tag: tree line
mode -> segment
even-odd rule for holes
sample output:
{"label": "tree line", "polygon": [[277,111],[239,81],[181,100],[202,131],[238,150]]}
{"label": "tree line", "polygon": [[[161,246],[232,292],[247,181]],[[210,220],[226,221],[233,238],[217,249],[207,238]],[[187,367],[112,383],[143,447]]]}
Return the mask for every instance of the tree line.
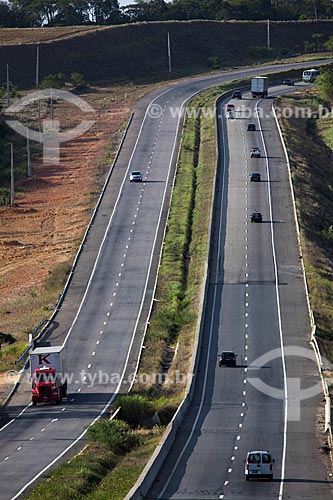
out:
{"label": "tree line", "polygon": [[83,25],[109,25],[145,21],[183,20],[197,19],[216,20],[266,20],[288,20],[329,19],[333,18],[333,2],[329,0],[172,0],[167,2],[163,0],[135,0],[132,4],[120,7],[118,0],[0,0],[0,27],[29,27]]}

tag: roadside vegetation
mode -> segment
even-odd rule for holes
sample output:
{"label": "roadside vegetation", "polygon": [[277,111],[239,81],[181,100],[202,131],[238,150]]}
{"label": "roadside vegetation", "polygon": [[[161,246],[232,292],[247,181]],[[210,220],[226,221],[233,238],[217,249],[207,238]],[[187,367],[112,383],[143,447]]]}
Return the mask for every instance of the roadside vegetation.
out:
{"label": "roadside vegetation", "polygon": [[[311,307],[314,312],[315,320],[317,327],[317,336],[323,355],[333,361],[333,268],[332,263],[333,241],[333,171],[332,167],[333,147],[333,137],[332,133],[333,121],[332,115],[328,112],[330,108],[330,98],[331,86],[326,87],[326,83],[332,73],[328,70],[324,72],[313,89],[297,93],[290,97],[279,98],[276,104],[278,108],[290,108],[293,115],[289,118],[280,118],[280,120],[290,159],[291,172],[296,201],[297,214],[300,227],[302,251],[309,290]],[[301,117],[303,109],[309,109],[307,116]],[[321,117],[320,108],[326,108],[327,112]]]}

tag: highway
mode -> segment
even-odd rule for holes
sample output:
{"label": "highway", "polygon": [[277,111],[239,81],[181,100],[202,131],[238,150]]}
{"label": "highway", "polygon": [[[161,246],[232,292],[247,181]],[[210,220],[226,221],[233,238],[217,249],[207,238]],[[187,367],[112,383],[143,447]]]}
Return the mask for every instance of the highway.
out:
{"label": "highway", "polygon": [[[76,266],[71,282],[59,309],[42,342],[57,345],[67,341],[68,371],[71,378],[68,400],[59,406],[29,406],[29,385],[25,376],[7,408],[8,421],[0,430],[0,464],[1,500],[18,498],[50,467],[67,458],[84,444],[85,428],[105,411],[117,393],[127,391],[138,361],[155,285],[156,272],[165,225],[181,131],[182,118],[171,113],[171,106],[180,108],[197,92],[218,83],[266,72],[278,71],[279,65],[231,71],[220,75],[188,80],[156,90],[137,103],[133,119]],[[227,129],[220,130],[220,139],[224,144],[224,165],[222,210],[217,206],[218,229],[216,233],[219,255],[224,264],[217,272],[212,284],[210,305],[214,319],[204,332],[209,340],[208,363],[203,359],[206,374],[197,390],[197,403],[201,408],[195,438],[205,449],[205,482],[200,485],[202,457],[189,451],[195,445],[192,439],[185,451],[194,463],[190,472],[184,456],[167,489],[165,499],[191,484],[197,498],[208,498],[213,488],[221,494],[227,476],[236,489],[244,485],[240,458],[249,446],[269,447],[274,453],[277,477],[281,472],[281,456],[283,452],[283,401],[272,399],[244,383],[245,368],[216,371],[216,352],[226,345],[239,353],[238,362],[244,365],[262,353],[280,345],[280,321],[286,324],[287,337],[294,346],[295,336],[303,346],[307,329],[304,299],[296,248],[284,238],[295,237],[288,190],[279,179],[272,191],[273,216],[285,222],[274,225],[277,258],[280,276],[288,284],[281,300],[282,315],[277,314],[276,271],[272,262],[272,234],[268,198],[270,183],[251,186],[247,183],[247,149],[254,140],[262,147],[258,133],[249,138],[243,129],[245,145],[239,148],[243,121],[237,118]],[[283,367],[280,359],[275,359],[265,371],[264,380],[283,389]],[[264,213],[266,224],[247,229],[248,212],[254,204]],[[129,184],[128,175],[131,170],[141,170],[145,176],[143,184]],[[239,433],[241,438],[232,472],[228,472]],[[319,401],[315,400],[308,416],[310,426]],[[266,486],[275,494],[279,489],[279,482]],[[273,126],[264,124],[264,134],[269,134]],[[219,475],[212,463],[214,455],[218,461]],[[271,176],[284,175],[284,169],[277,169]],[[207,424],[206,440],[198,440],[205,428]],[[281,150],[276,161],[280,167],[283,161]],[[264,491],[260,486],[252,483],[253,491]],[[230,166],[228,164],[227,137],[230,150]],[[299,477],[297,470],[291,473],[291,479]],[[324,483],[314,484],[319,489],[328,486]],[[285,69],[304,65],[283,65]],[[205,401],[199,400],[202,389]],[[193,416],[199,413],[194,405]],[[89,383],[92,376],[96,377],[93,384]],[[237,478],[238,483],[232,483],[231,478]],[[151,104],[157,105],[153,114]],[[208,486],[208,478],[215,480]],[[294,312],[299,306],[300,314]],[[220,442],[221,432],[225,438]]]}
{"label": "highway", "polygon": [[[319,374],[314,355],[308,343],[310,329],[304,284],[300,260],[287,166],[277,127],[271,113],[272,99],[263,100],[253,99],[232,100],[236,107],[236,119],[219,119],[220,162],[216,196],[207,306],[205,313],[198,382],[192,403],[179,429],[174,443],[146,499],[200,500],[252,498],[271,499],[332,499],[333,491],[317,435],[319,412],[323,408]],[[244,464],[246,453],[251,450],[269,450],[275,459],[274,480],[245,481]],[[232,350],[238,354],[237,367],[218,367],[217,352]],[[314,386],[320,389],[314,397],[297,401],[301,390]],[[250,223],[250,216],[253,211],[261,211],[263,223]],[[258,391],[250,381],[257,377],[269,387]],[[261,158],[249,158],[252,146],[261,149]],[[261,172],[261,183],[250,181],[250,172]],[[244,105],[253,110],[248,119],[241,110]],[[246,131],[249,122],[256,124],[256,132]],[[223,115],[224,101],[220,106],[219,115]],[[300,354],[301,348],[306,349],[306,358]],[[277,391],[280,398],[272,397]]]}

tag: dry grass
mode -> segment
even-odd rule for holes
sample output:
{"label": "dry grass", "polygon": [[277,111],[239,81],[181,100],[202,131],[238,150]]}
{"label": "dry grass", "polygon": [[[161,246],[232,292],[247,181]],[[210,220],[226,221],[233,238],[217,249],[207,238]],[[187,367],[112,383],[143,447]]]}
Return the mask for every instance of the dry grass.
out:
{"label": "dry grass", "polygon": [[[281,119],[283,131],[291,161],[291,171],[296,200],[296,205],[301,234],[302,251],[309,289],[311,306],[314,312],[317,328],[318,338],[324,353],[331,361],[333,358],[333,266],[332,262],[333,242],[332,226],[333,214],[333,171],[331,163],[332,151],[330,146],[332,119],[298,118]],[[278,106],[287,106],[295,110],[310,106],[315,112],[319,103],[313,93],[291,98],[279,99]]]}

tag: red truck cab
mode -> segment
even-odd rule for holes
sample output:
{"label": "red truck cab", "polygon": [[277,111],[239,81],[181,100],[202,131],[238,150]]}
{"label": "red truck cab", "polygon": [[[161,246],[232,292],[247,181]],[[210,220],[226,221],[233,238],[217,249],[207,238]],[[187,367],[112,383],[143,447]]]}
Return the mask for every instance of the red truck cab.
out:
{"label": "red truck cab", "polygon": [[46,367],[38,368],[34,371],[32,383],[32,403],[35,407],[37,403],[50,402],[54,401],[56,404],[60,404],[62,400],[62,392],[61,388],[58,383],[56,374],[55,369]]}

